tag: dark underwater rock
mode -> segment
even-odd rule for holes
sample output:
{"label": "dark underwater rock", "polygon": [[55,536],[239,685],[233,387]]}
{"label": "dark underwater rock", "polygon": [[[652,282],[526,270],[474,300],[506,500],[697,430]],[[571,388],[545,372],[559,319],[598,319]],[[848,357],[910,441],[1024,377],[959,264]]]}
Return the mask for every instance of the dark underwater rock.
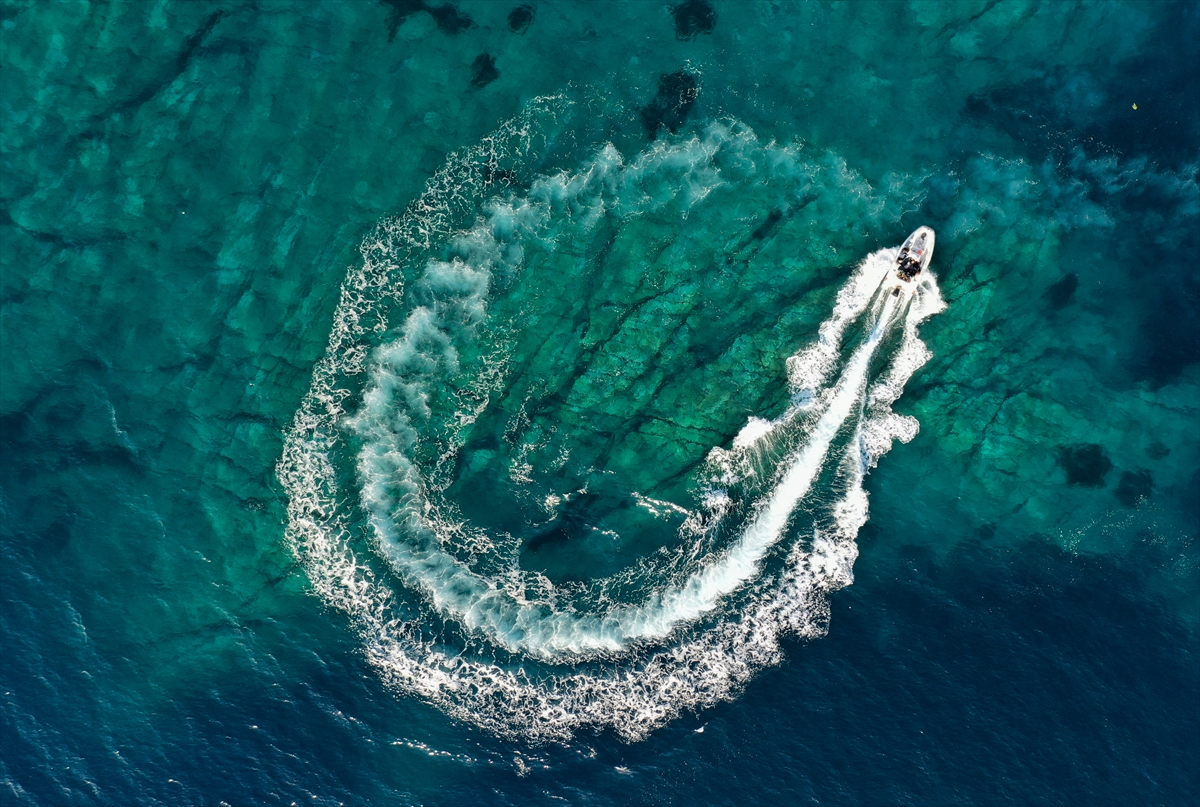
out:
{"label": "dark underwater rock", "polygon": [[468,15],[460,13],[454,5],[448,4],[435,7],[427,5],[425,9],[433,16],[438,27],[442,32],[450,34],[457,34],[465,30],[475,27],[475,23]]}
{"label": "dark underwater rock", "polygon": [[497,79],[500,74],[495,65],[495,58],[486,52],[476,57],[472,64],[472,72],[471,87],[480,88],[484,87]]}
{"label": "dark underwater rock", "polygon": [[568,503],[563,506],[562,511],[546,530],[529,539],[526,546],[527,551],[536,552],[545,547],[566,542],[586,535],[597,528],[593,525],[614,509],[625,509],[629,506],[626,501],[604,494],[589,493],[577,493]]}
{"label": "dark underwater rock", "polygon": [[766,220],[752,233],[752,238],[756,240],[761,240],[765,239],[773,233],[777,228],[783,217],[783,212],[779,210],[773,210],[768,216]]}
{"label": "dark underwater rock", "polygon": [[388,42],[394,41],[399,26],[410,16],[424,9],[426,5],[424,0],[379,0],[380,4],[390,9],[387,22],[388,28]]}
{"label": "dark underwater rock", "polygon": [[34,542],[35,551],[44,555],[55,555],[61,552],[69,543],[72,536],[73,518],[60,518],[48,527],[38,532]]}
{"label": "dark underwater rock", "polygon": [[389,42],[393,41],[400,25],[410,16],[421,11],[428,11],[434,19],[438,29],[445,33],[455,35],[476,25],[469,16],[460,13],[454,5],[449,3],[438,6],[431,5],[425,0],[379,0],[381,4],[389,8],[389,17],[387,23],[389,31]]}
{"label": "dark underwater rock", "polygon": [[1146,447],[1145,452],[1148,457],[1154,460],[1161,460],[1171,453],[1170,449],[1161,442],[1157,441]]}
{"label": "dark underwater rock", "polygon": [[1069,273],[1053,284],[1045,291],[1043,296],[1053,309],[1061,309],[1071,300],[1078,286],[1078,277],[1076,273]]}
{"label": "dark underwater rock", "polygon": [[701,33],[710,33],[715,26],[716,20],[715,10],[707,0],[687,0],[672,8],[672,14],[677,38],[681,40],[690,40]]}
{"label": "dark underwater rock", "polygon": [[1113,466],[1111,461],[1104,449],[1099,444],[1081,444],[1072,446],[1061,446],[1058,450],[1058,464],[1066,471],[1068,484],[1074,485],[1099,488],[1105,486],[1105,477]]}
{"label": "dark underwater rock", "polygon": [[1147,470],[1141,470],[1136,472],[1124,471],[1113,495],[1125,506],[1132,508],[1137,506],[1139,502],[1150,497],[1153,489],[1153,479],[1151,473]]}
{"label": "dark underwater rock", "polygon": [[535,10],[533,6],[529,5],[522,5],[513,9],[509,14],[507,18],[508,24],[511,30],[516,33],[520,33],[525,31],[533,21],[535,14]]}
{"label": "dark underwater rock", "polygon": [[658,90],[654,99],[641,110],[642,121],[651,140],[656,139],[659,129],[665,127],[673,134],[684,123],[699,93],[699,85],[694,75],[683,70],[660,76]]}

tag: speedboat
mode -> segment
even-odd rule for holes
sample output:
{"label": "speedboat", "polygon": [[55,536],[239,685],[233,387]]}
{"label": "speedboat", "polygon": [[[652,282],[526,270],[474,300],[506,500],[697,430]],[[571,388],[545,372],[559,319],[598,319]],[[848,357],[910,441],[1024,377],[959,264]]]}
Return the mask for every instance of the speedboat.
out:
{"label": "speedboat", "polygon": [[902,280],[909,281],[928,268],[934,250],[935,240],[935,234],[932,228],[926,226],[922,226],[912,233],[903,243],[897,256],[897,277]]}

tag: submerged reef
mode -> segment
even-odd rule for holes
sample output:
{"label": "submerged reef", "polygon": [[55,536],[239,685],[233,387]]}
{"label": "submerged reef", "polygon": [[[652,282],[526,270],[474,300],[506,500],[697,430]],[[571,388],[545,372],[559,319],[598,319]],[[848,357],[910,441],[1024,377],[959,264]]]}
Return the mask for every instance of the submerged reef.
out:
{"label": "submerged reef", "polygon": [[1148,457],[1154,460],[1160,460],[1170,455],[1171,451],[1166,445],[1159,441],[1155,441],[1146,447],[1145,452]]}
{"label": "submerged reef", "polygon": [[1060,309],[1067,305],[1075,294],[1079,284],[1077,273],[1069,273],[1049,287],[1043,295],[1053,309]]}
{"label": "submerged reef", "polygon": [[475,26],[474,20],[462,13],[451,3],[435,5],[423,0],[378,0],[389,9],[388,24],[388,41],[393,42],[401,24],[411,16],[419,12],[428,12],[433,18],[439,30],[448,34],[458,34]]}
{"label": "submerged reef", "polygon": [[1144,500],[1150,499],[1153,489],[1153,479],[1150,471],[1144,469],[1135,472],[1127,471],[1123,472],[1114,493],[1117,499],[1126,507],[1135,507]]}
{"label": "submerged reef", "polygon": [[494,57],[487,53],[483,53],[476,57],[472,64],[472,72],[471,87],[481,88],[486,86],[497,79],[500,74],[496,66]]}
{"label": "submerged reef", "polygon": [[716,24],[716,12],[712,5],[706,0],[687,0],[673,7],[671,11],[677,38],[681,40],[690,40],[702,33],[711,33]]}
{"label": "submerged reef", "polygon": [[657,93],[652,101],[641,110],[641,119],[650,140],[657,139],[660,130],[664,128],[674,134],[685,121],[699,94],[699,85],[695,76],[686,70],[682,70],[660,76]]}
{"label": "submerged reef", "polygon": [[1060,447],[1058,451],[1058,462],[1066,473],[1068,484],[1089,487],[1105,487],[1105,476],[1112,470],[1113,464],[1101,445],[1095,444],[1078,445]]}
{"label": "submerged reef", "polygon": [[533,6],[528,4],[518,6],[511,11],[508,15],[507,20],[510,30],[516,33],[522,33],[530,26],[534,19],[535,15],[535,10]]}

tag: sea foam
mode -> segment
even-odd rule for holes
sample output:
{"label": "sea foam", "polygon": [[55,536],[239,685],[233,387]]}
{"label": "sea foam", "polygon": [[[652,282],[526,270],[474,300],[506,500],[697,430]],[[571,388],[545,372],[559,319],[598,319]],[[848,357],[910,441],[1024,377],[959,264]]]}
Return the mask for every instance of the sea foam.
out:
{"label": "sea foam", "polygon": [[[683,217],[737,177],[726,166],[781,172],[779,181],[795,199],[809,192],[820,165],[803,161],[798,148],[759,144],[752,131],[734,121],[716,121],[694,138],[663,139],[628,161],[609,143],[578,168],[533,178],[526,192],[483,200],[496,163],[534,153],[569,103],[543,98],[476,148],[451,160],[404,216],[383,222],[362,244],[363,263],[348,272],[327,349],[287,436],[278,472],[288,494],[288,538],[320,597],[352,617],[371,662],[391,685],[492,731],[538,739],[568,737],[583,726],[610,727],[627,739],[640,738],[681,711],[730,697],[762,667],[779,661],[781,636],[819,637],[827,629],[829,592],[851,583],[857,532],[868,516],[863,476],[892,443],[914,437],[917,423],[890,411],[909,377],[930,355],[916,333],[919,323],[944,307],[930,273],[907,285],[891,275],[895,249],[873,252],[851,272],[814,339],[785,363],[791,402],[775,420],[752,419],[728,447],[713,446],[698,478],[695,503],[657,503],[685,514],[674,551],[638,563],[638,598],[617,598],[615,578],[589,581],[582,598],[519,565],[519,545],[463,521],[441,497],[433,472],[451,466],[463,443],[452,436],[487,409],[507,370],[503,351],[467,369],[462,358],[489,320],[492,296],[521,273],[528,245],[553,249],[559,232],[595,229],[607,218],[625,221],[671,205]],[[447,382],[467,371],[478,373],[459,396],[450,435],[431,466],[424,452]]]}

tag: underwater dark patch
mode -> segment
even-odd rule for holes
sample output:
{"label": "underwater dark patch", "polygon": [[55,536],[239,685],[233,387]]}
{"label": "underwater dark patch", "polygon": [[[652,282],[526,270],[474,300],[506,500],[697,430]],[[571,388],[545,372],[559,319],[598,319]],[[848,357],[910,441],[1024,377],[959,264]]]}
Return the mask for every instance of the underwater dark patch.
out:
{"label": "underwater dark patch", "polygon": [[1141,500],[1150,498],[1153,487],[1153,481],[1151,473],[1147,470],[1141,470],[1136,472],[1124,471],[1113,495],[1126,507],[1136,507]]}
{"label": "underwater dark patch", "polygon": [[756,240],[764,240],[776,230],[783,217],[783,212],[779,210],[775,210],[768,214],[767,218],[752,234],[752,238]]}
{"label": "underwater dark patch", "polygon": [[716,13],[712,5],[705,0],[688,0],[671,8],[677,38],[681,40],[690,40],[702,33],[710,33],[716,25]]}
{"label": "underwater dark patch", "polygon": [[472,64],[472,73],[471,86],[477,88],[482,88],[496,80],[500,74],[495,65],[495,58],[486,52],[476,57]]}
{"label": "underwater dark patch", "polygon": [[1145,448],[1145,454],[1150,458],[1154,460],[1161,460],[1171,453],[1170,449],[1162,442],[1156,441]]}
{"label": "underwater dark patch", "polygon": [[673,134],[685,121],[699,94],[699,85],[694,75],[683,70],[660,76],[658,90],[653,100],[641,110],[642,121],[650,140],[656,139],[659,130],[664,127]]}
{"label": "underwater dark patch", "polygon": [[1052,308],[1061,309],[1071,300],[1078,287],[1078,277],[1076,273],[1069,273],[1048,288],[1043,295]]}
{"label": "underwater dark patch", "polygon": [[433,16],[438,27],[443,33],[456,34],[468,29],[475,27],[474,21],[468,16],[459,12],[456,7],[451,4],[440,6],[427,6],[426,10]]}
{"label": "underwater dark patch", "polygon": [[573,525],[565,523],[557,525],[553,528],[539,534],[530,539],[526,547],[528,552],[537,552],[545,546],[559,544],[569,541],[577,532]]}
{"label": "underwater dark patch", "polygon": [[1044,87],[1034,84],[1028,87],[1009,85],[991,88],[986,92],[969,96],[965,103],[965,116],[985,130],[997,130],[1005,133],[1015,141],[1021,143],[1040,159],[1049,151],[1060,164],[1068,158],[1067,149],[1074,141],[1069,135],[1063,133],[1060,126],[1056,127],[1048,98],[1043,97]]}
{"label": "underwater dark patch", "polygon": [[468,16],[459,12],[455,6],[448,4],[442,6],[426,8],[434,18],[439,29],[445,33],[456,34],[468,29],[475,27],[474,21]]}
{"label": "underwater dark patch", "polygon": [[1114,466],[1104,449],[1099,444],[1082,444],[1071,446],[1059,446],[1057,461],[1066,473],[1068,484],[1072,485],[1099,488],[1105,486],[1105,476]]}
{"label": "underwater dark patch", "polygon": [[528,5],[522,5],[513,9],[509,14],[507,18],[508,25],[513,32],[518,33],[524,32],[533,21],[535,14],[534,6]]}
{"label": "underwater dark patch", "polygon": [[70,542],[75,518],[73,514],[60,518],[46,528],[39,530],[33,538],[32,544],[35,551],[43,555],[52,555],[60,553]]}
{"label": "underwater dark patch", "polygon": [[1162,290],[1144,304],[1137,334],[1138,346],[1129,369],[1134,380],[1147,382],[1156,389],[1175,381],[1186,367],[1200,360],[1200,284],[1185,272],[1177,280]]}
{"label": "underwater dark patch", "polygon": [[409,17],[421,11],[427,11],[434,19],[439,31],[453,35],[474,27],[475,23],[469,16],[460,13],[453,4],[434,6],[423,0],[379,0],[380,3],[389,9],[389,16],[387,21],[389,42],[393,41],[400,25]]}
{"label": "underwater dark patch", "polygon": [[1188,513],[1192,515],[1194,524],[1200,524],[1200,468],[1193,473],[1188,482],[1183,497],[1184,507]]}
{"label": "underwater dark patch", "polygon": [[622,501],[612,501],[609,496],[591,493],[581,493],[576,495],[565,505],[557,518],[550,524],[548,529],[533,536],[526,545],[527,552],[536,552],[544,547],[569,541],[574,538],[590,533],[594,528],[594,523],[600,518],[623,505]]}

